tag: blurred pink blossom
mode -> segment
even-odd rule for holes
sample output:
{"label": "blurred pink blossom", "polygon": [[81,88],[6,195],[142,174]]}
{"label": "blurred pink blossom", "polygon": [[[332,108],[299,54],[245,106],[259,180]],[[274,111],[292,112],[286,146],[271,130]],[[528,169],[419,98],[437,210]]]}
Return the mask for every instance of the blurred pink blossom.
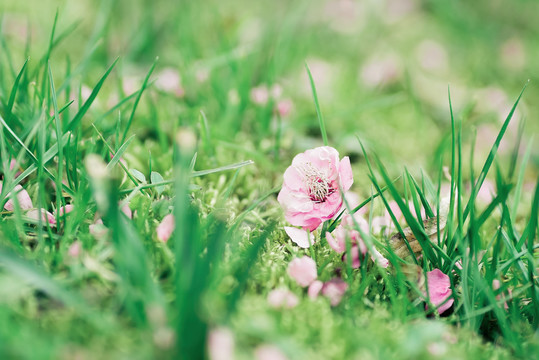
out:
{"label": "blurred pink blossom", "polygon": [[173,214],[168,214],[163,218],[161,222],[158,226],[156,230],[158,239],[163,242],[167,242],[171,236],[175,228],[175,220]]}
{"label": "blurred pink blossom", "polygon": [[164,92],[173,94],[178,97],[182,97],[185,95],[185,91],[181,84],[181,78],[178,70],[171,68],[165,68],[156,75],[157,79],[155,83],[156,88]]}
{"label": "blurred pink blossom", "polygon": [[292,100],[288,99],[282,99],[277,102],[276,107],[276,112],[280,115],[278,116],[284,117],[288,116],[292,110],[293,106]]}
{"label": "blurred pink blossom", "polygon": [[317,298],[322,289],[324,284],[323,282],[319,280],[315,280],[309,285],[308,292],[308,296],[312,299],[313,299]]}
{"label": "blurred pink blossom", "polygon": [[345,293],[348,288],[348,284],[340,279],[336,278],[324,283],[322,290],[322,294],[330,300],[330,305],[334,306],[338,305],[341,301]]}
{"label": "blurred pink blossom", "polygon": [[268,295],[268,302],[271,307],[276,308],[286,308],[290,309],[298,305],[299,301],[296,295],[291,292],[287,289],[273,289]]}
{"label": "blurred pink blossom", "polygon": [[[439,269],[435,269],[427,273],[427,281],[428,295],[430,299],[430,303],[439,308],[437,310],[440,315],[447,310],[453,305],[454,299],[450,298],[452,294],[451,286],[449,276],[443,273]],[[428,305],[426,305],[426,309],[428,309]],[[425,291],[425,297],[427,295]]]}
{"label": "blurred pink blossom", "polygon": [[375,56],[367,60],[360,70],[360,80],[366,87],[375,88],[392,84],[399,80],[401,76],[401,66],[398,58],[394,55],[386,55],[384,56]]}
{"label": "blurred pink blossom", "polygon": [[287,271],[288,275],[296,281],[300,286],[305,287],[309,286],[312,282],[316,280],[317,276],[317,270],[315,261],[311,258],[307,256],[303,256],[302,258],[296,258],[292,260],[289,264]]}
{"label": "blurred pink blossom", "polygon": [[79,240],[75,240],[70,246],[68,250],[68,255],[71,257],[75,258],[79,256],[81,252],[82,248],[82,244]]}
{"label": "blurred pink blossom", "polygon": [[288,358],[284,355],[280,349],[273,345],[261,345],[256,348],[254,353],[255,357],[256,360],[287,360]]}
{"label": "blurred pink blossom", "polygon": [[233,334],[230,329],[224,328],[218,328],[210,330],[208,337],[208,355],[210,360],[234,360],[235,358],[234,352],[235,348],[235,343]]}
{"label": "blurred pink blossom", "polygon": [[433,40],[428,39],[421,42],[416,49],[416,55],[422,68],[426,70],[433,71],[442,71],[446,69],[448,65],[448,59],[447,53],[444,47],[439,43]]}
{"label": "blurred pink blossom", "polygon": [[269,91],[266,85],[260,85],[260,86],[252,88],[250,92],[250,98],[253,103],[257,105],[263,106],[267,104],[270,96]]}
{"label": "blurred pink blossom", "polygon": [[283,186],[278,196],[278,201],[285,210],[285,219],[293,225],[302,227],[311,231],[316,229],[322,222],[330,219],[340,210],[342,203],[340,188],[345,192],[350,188],[353,182],[352,170],[348,156],[339,161],[339,153],[332,147],[325,146],[308,150],[298,155],[293,159],[292,164],[285,172]]}
{"label": "blurred pink blossom", "polygon": [[523,68],[526,64],[526,54],[525,47],[521,40],[517,38],[512,38],[502,43],[500,50],[500,56],[502,63],[506,68],[514,70],[519,70]]}

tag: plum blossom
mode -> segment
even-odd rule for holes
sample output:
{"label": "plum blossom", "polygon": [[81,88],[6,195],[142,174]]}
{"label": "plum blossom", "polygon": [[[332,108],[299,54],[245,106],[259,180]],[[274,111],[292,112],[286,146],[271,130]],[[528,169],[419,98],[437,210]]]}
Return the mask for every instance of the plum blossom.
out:
{"label": "plum blossom", "polygon": [[[443,313],[451,307],[455,299],[450,298],[452,295],[452,291],[450,285],[450,281],[449,277],[438,269],[434,269],[434,270],[427,272],[427,281],[428,295],[430,299],[430,303],[436,306],[439,314]],[[426,309],[428,309],[428,305],[426,305]]]}
{"label": "plum blossom", "polygon": [[163,218],[161,222],[158,226],[156,230],[158,239],[166,243],[169,239],[173,232],[175,227],[175,220],[173,214],[168,214]]}
{"label": "plum blossom", "polygon": [[302,227],[307,230],[313,231],[324,221],[331,219],[341,208],[343,202],[340,188],[345,192],[350,188],[353,182],[353,177],[349,157],[344,157],[341,161],[337,150],[328,146],[324,146],[308,150],[298,155],[293,159],[292,164],[285,172],[283,186],[278,196],[278,201],[285,210],[285,219],[293,225]]}
{"label": "plum blossom", "polygon": [[313,259],[307,256],[303,256],[302,258],[296,258],[290,262],[287,271],[289,276],[295,280],[301,287],[306,287],[316,280],[317,276],[317,271],[316,264]]}

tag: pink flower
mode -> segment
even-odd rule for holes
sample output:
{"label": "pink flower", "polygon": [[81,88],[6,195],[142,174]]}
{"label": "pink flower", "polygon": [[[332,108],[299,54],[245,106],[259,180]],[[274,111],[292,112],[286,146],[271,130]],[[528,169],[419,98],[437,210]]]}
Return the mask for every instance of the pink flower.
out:
{"label": "pink flower", "polygon": [[298,305],[299,299],[293,293],[286,289],[273,289],[268,295],[267,299],[270,306],[274,308],[286,308],[290,309]]}
{"label": "pink flower", "polygon": [[285,171],[283,186],[278,196],[278,200],[285,210],[285,217],[287,221],[296,226],[300,226],[311,231],[315,230],[322,222],[331,219],[340,209],[343,203],[339,185],[345,192],[352,186],[353,178],[349,158],[345,157],[339,161],[339,153],[332,147],[324,146],[305,151],[294,158],[290,167]]}
{"label": "pink flower", "polygon": [[324,285],[323,281],[315,280],[310,285],[308,289],[308,294],[309,298],[313,299],[317,298],[322,289]]}
{"label": "pink flower", "polygon": [[330,300],[330,305],[334,306],[338,305],[341,301],[345,293],[348,288],[348,284],[342,280],[337,278],[329,281],[325,283],[322,289],[322,294]]}
{"label": "pink flower", "polygon": [[91,235],[92,235],[97,239],[99,239],[107,235],[108,231],[108,227],[104,226],[103,221],[99,218],[97,219],[96,219],[94,224],[89,225],[89,231]]}
{"label": "pink flower", "polygon": [[288,227],[284,227],[285,232],[289,235],[290,239],[300,247],[303,248],[309,248],[311,244],[315,244],[315,239],[312,233],[305,230],[292,227]]}
{"label": "pink flower", "polygon": [[169,239],[175,227],[175,222],[173,214],[168,214],[163,218],[161,222],[158,226],[156,230],[158,239],[166,243]]}
{"label": "pink flower", "polygon": [[289,276],[295,280],[300,286],[305,287],[309,286],[312,282],[316,280],[317,276],[317,271],[316,264],[313,259],[307,256],[303,256],[302,258],[296,258],[292,260],[289,264],[287,272]]}
{"label": "pink flower", "polygon": [[[16,197],[20,207],[23,210],[29,210],[33,208],[33,204],[31,199],[28,193],[25,189],[23,189],[21,185],[16,185],[14,189],[16,193]],[[5,209],[9,211],[14,211],[14,204],[12,200],[8,200],[4,206]],[[0,187],[0,192],[1,190],[1,185]]]}
{"label": "pink flower", "polygon": [[[438,269],[435,269],[427,273],[427,279],[428,295],[431,303],[439,308],[437,310],[440,315],[447,310],[453,305],[454,299],[450,298],[452,295],[452,291],[450,285],[450,281],[449,277]],[[426,309],[428,309],[428,305],[426,305]]]}

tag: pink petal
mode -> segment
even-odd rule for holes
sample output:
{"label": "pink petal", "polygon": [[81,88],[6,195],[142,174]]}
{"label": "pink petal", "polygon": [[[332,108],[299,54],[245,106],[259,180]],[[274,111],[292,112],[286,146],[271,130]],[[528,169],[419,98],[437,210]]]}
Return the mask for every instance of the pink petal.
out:
{"label": "pink petal", "polygon": [[439,269],[435,269],[427,273],[427,280],[428,294],[430,298],[430,302],[434,305],[437,306],[443,303],[445,303],[437,308],[440,315],[451,307],[454,301],[452,298],[446,301],[446,299],[451,297],[452,293],[449,276],[443,273]]}
{"label": "pink petal", "polygon": [[339,240],[328,232],[326,232],[326,239],[331,248],[338,253],[342,253],[346,250],[346,246],[345,242]]}
{"label": "pink petal", "polygon": [[158,239],[165,243],[170,239],[171,235],[175,228],[175,222],[173,214],[168,214],[163,218],[161,222],[158,226],[156,230]]}
{"label": "pink petal", "polygon": [[347,156],[340,161],[339,168],[339,173],[342,190],[345,192],[348,191],[353,183],[353,176],[352,169],[350,163],[349,157]]}
{"label": "pink petal", "polygon": [[[302,248],[309,248],[310,244],[314,244],[315,240],[313,234],[306,231],[305,230],[292,227],[286,227],[285,225],[284,229],[292,241]],[[309,240],[310,238],[310,242],[309,244]]]}
{"label": "pink petal", "polygon": [[72,210],[73,212],[74,206],[71,204],[66,204],[65,206],[61,207],[59,211],[59,215],[62,216],[65,214],[70,213]]}
{"label": "pink petal", "polygon": [[331,305],[334,306],[338,305],[341,301],[345,293],[348,288],[348,284],[343,281],[344,280],[338,279],[332,279],[324,284],[322,291],[322,294],[327,297],[330,301]]}
{"label": "pink petal", "polygon": [[71,244],[68,250],[68,255],[74,258],[78,257],[80,255],[82,248],[82,244],[81,242],[77,240]]}
{"label": "pink petal", "polygon": [[313,299],[317,298],[322,289],[324,285],[324,283],[323,282],[319,280],[314,280],[310,285],[308,289],[308,296],[312,299]]}
{"label": "pink petal", "polygon": [[317,277],[317,271],[316,264],[312,258],[305,256],[301,258],[296,258],[292,260],[289,264],[287,271],[288,275],[296,281],[300,286],[305,287],[309,286]]}
{"label": "pink petal", "polygon": [[131,219],[132,217],[132,212],[128,204],[124,204],[126,205],[122,206],[121,210],[127,217]]}
{"label": "pink petal", "polygon": [[223,328],[217,328],[212,330],[211,330],[208,336],[208,354],[210,360],[231,360],[235,359],[234,351],[235,347],[235,343],[233,333],[229,329]]}
{"label": "pink petal", "polygon": [[[21,209],[24,210],[29,210],[33,208],[33,204],[31,199],[28,193],[25,189],[23,189],[21,185],[16,185],[14,189],[16,193],[17,200]],[[14,204],[12,200],[8,200],[4,206],[5,209],[9,211],[14,211]]]}
{"label": "pink petal", "polygon": [[[57,226],[56,225],[56,220],[53,214],[43,209],[41,209],[41,220],[45,222],[48,222],[51,227]],[[33,209],[29,211],[28,211],[26,215],[28,217],[35,220],[39,221],[40,215],[40,211],[37,209]]]}

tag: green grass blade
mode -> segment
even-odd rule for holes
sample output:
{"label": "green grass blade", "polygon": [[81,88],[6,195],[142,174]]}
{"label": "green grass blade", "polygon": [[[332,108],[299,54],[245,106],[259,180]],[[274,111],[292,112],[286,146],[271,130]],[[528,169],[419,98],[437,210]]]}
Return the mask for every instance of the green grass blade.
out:
{"label": "green grass blade", "polygon": [[328,141],[326,129],[324,120],[321,112],[317,94],[315,84],[310,70],[307,64],[308,63],[305,63],[305,67],[308,75],[312,92],[313,97],[315,104],[316,109],[319,122],[319,125],[324,145],[328,147]]}
{"label": "green grass blade", "polygon": [[86,113],[92,104],[100,90],[103,84],[113,69],[119,59],[117,57],[98,82],[92,91],[88,99],[84,103],[72,120],[66,125],[65,131],[72,131],[77,128],[82,118]]}

